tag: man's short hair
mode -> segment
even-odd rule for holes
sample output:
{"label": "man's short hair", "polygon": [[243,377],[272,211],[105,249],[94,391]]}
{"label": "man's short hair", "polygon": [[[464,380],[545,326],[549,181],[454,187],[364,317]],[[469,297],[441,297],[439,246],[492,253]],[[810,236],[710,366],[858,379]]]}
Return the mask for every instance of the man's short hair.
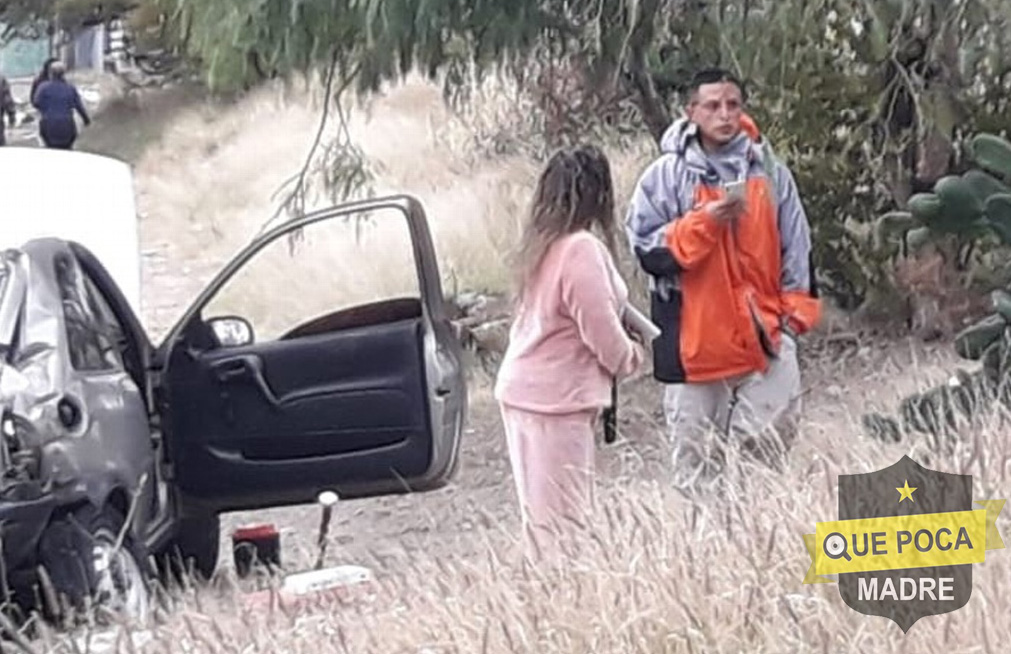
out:
{"label": "man's short hair", "polygon": [[730,82],[737,86],[741,92],[743,101],[747,101],[747,90],[744,84],[738,77],[728,70],[717,67],[712,67],[699,70],[693,76],[689,84],[688,91],[689,98],[695,95],[701,85],[725,82]]}

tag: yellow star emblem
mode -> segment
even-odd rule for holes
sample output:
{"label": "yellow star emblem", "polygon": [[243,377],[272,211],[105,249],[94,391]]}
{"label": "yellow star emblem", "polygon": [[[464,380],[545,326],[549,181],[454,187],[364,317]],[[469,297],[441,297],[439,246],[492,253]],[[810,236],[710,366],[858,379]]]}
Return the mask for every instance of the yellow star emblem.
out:
{"label": "yellow star emblem", "polygon": [[899,501],[900,503],[906,499],[913,501],[912,494],[918,487],[909,487],[908,480],[905,480],[903,487],[896,487],[896,490],[900,493],[900,497]]}

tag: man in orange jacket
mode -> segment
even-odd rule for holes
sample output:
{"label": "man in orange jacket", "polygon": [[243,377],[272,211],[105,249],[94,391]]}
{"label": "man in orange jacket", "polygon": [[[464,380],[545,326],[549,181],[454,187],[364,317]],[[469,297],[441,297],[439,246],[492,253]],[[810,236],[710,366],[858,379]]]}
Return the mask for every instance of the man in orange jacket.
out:
{"label": "man in orange jacket", "polygon": [[653,343],[654,378],[666,384],[664,403],[667,424],[673,441],[676,485],[688,493],[718,478],[725,464],[724,444],[727,440],[768,464],[776,466],[793,438],[801,391],[796,337],[814,328],[821,315],[813,273],[809,225],[791,172],[772,155],[751,118],[744,112],[744,85],[725,70],[709,69],[694,76],[684,116],[670,125],[661,142],[662,154],[641,175],[632,197],[626,220],[627,235],[640,264],[650,278],[651,314],[664,333]]}

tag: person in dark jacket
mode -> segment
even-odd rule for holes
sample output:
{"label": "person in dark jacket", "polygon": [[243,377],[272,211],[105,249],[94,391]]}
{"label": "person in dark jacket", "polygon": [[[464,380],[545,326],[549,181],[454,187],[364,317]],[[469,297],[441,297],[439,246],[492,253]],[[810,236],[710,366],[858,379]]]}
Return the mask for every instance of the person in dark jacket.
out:
{"label": "person in dark jacket", "polygon": [[6,145],[6,133],[4,121],[5,116],[8,118],[10,127],[14,127],[16,123],[16,105],[12,94],[10,84],[6,78],[0,73],[0,146]]}
{"label": "person in dark jacket", "polygon": [[74,86],[65,80],[65,68],[62,62],[57,61],[53,63],[50,69],[50,80],[42,83],[36,91],[34,102],[41,114],[40,127],[40,134],[47,148],[64,149],[72,149],[78,135],[78,131],[74,116],[75,111],[80,115],[86,126],[91,124],[91,120],[78,91]]}
{"label": "person in dark jacket", "polygon": [[29,100],[33,107],[35,105],[35,98],[38,88],[45,82],[50,80],[51,72],[51,65],[59,60],[55,58],[49,58],[44,63],[38,75],[34,78],[30,89]]}

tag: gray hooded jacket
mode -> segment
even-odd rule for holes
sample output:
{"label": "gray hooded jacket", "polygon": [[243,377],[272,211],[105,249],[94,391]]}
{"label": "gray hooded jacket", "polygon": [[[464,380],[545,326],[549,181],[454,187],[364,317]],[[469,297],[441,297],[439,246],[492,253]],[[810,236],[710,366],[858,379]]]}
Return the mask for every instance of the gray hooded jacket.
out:
{"label": "gray hooded jacket", "polygon": [[[712,378],[724,367],[727,373],[758,367],[757,357],[741,350],[734,334],[741,334],[739,325],[733,325],[733,308],[722,311],[706,304],[742,303],[751,306],[756,332],[767,355],[776,356],[769,320],[784,326],[797,317],[795,300],[812,307],[796,296],[814,299],[818,295],[812,272],[810,231],[792,174],[773,156],[750,118],[743,118],[741,133],[717,152],[707,153],[698,141],[697,126],[682,118],[670,126],[661,140],[662,154],[642,173],[631,198],[624,226],[633,252],[650,279],[651,316],[663,333],[653,342],[654,376],[663,382],[676,383],[701,377]],[[688,278],[682,283],[685,272],[669,245],[668,227],[693,210],[702,188],[709,189],[737,180],[748,180],[748,215],[764,215],[774,222],[772,247],[778,246],[778,261],[765,261],[765,270],[746,270],[738,288],[700,287],[697,277],[691,280],[692,292],[686,295]],[[764,302],[766,314],[772,306],[782,305],[783,314],[763,317],[749,286],[768,275],[778,282],[778,288],[766,290],[781,299]],[[718,264],[707,272],[729,281],[729,272]],[[748,257],[761,257],[761,250],[744,246]],[[768,184],[766,192],[753,192],[762,179]],[[740,250],[720,254],[738,261]],[[706,353],[699,353],[699,340],[707,341]],[[754,229],[740,230],[734,225],[734,233],[754,234]],[[728,324],[714,325],[712,320],[729,320]],[[681,351],[684,343],[691,343],[691,351]],[[755,206],[755,202],[769,202],[772,206]],[[684,321],[688,320],[688,332],[683,335]]]}
{"label": "gray hooded jacket", "polygon": [[645,271],[650,274],[653,288],[660,290],[671,284],[676,287],[679,267],[664,242],[666,225],[693,208],[696,186],[701,183],[712,185],[753,176],[772,177],[773,194],[778,200],[778,223],[781,240],[783,290],[814,291],[809,224],[794,179],[788,168],[772,155],[771,149],[759,136],[750,118],[736,138],[715,153],[706,153],[699,142],[696,125],[681,117],[668,128],[661,140],[661,156],[649,165],[641,176],[632,195],[625,223],[626,233],[633,251]]}

